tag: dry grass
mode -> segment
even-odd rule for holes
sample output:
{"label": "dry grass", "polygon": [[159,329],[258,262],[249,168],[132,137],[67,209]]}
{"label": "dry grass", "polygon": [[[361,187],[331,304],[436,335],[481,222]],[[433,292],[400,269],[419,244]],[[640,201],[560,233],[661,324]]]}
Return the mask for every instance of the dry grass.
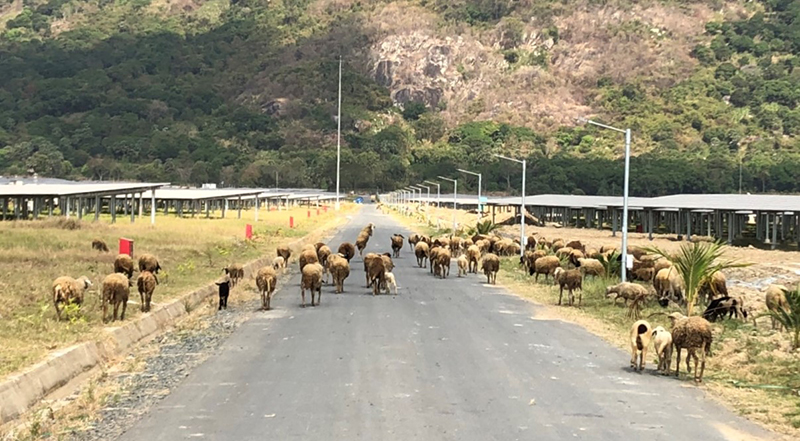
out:
{"label": "dry grass", "polygon": [[[122,236],[135,240],[135,256],[146,252],[157,255],[163,269],[153,299],[154,307],[221,276],[223,267],[232,262],[243,263],[265,255],[272,255],[277,244],[306,235],[356,208],[346,203],[338,216],[331,210],[318,216],[312,211],[312,218],[308,220],[306,207],[285,211],[261,212],[259,222],[254,224],[252,212],[243,212],[242,219],[221,219],[158,217],[155,226],[151,226],[146,218],[132,224],[122,221],[112,225],[105,220],[98,222],[65,223],[63,219],[28,222],[0,222],[0,316],[4,324],[0,329],[0,377],[42,360],[51,351],[99,336],[103,328],[101,320],[100,286],[104,277],[112,271],[118,240]],[[88,276],[94,284],[88,291],[80,312],[61,322],[56,321],[50,292],[52,280],[61,275]],[[139,316],[139,297],[133,287],[125,320]],[[112,251],[108,253],[101,253],[91,249],[91,241],[96,238],[104,240]],[[250,242],[243,239],[246,223],[253,223],[255,237]],[[288,216],[294,216],[296,229],[288,229]]]}

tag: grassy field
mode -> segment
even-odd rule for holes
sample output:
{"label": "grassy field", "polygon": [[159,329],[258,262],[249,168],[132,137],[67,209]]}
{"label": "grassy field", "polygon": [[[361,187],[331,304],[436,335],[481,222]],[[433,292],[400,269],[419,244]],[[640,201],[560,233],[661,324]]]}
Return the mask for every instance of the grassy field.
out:
{"label": "grassy field", "polygon": [[[96,223],[54,218],[49,220],[18,222],[0,222],[0,340],[0,378],[39,361],[51,351],[99,336],[103,328],[100,289],[103,278],[112,271],[119,237],[135,240],[134,254],[151,253],[157,256],[163,269],[153,299],[154,307],[220,277],[223,267],[231,263],[244,263],[265,255],[273,255],[275,246],[303,236],[330,225],[358,208],[344,203],[338,215],[331,210],[307,218],[307,208],[297,208],[287,211],[261,212],[257,223],[253,222],[253,211],[244,211],[241,220],[229,212],[228,219],[178,218],[171,216],[158,216],[153,227],[146,216],[133,224],[119,219],[113,226],[106,218]],[[56,321],[51,294],[52,281],[63,274],[73,277],[88,276],[94,284],[88,291],[79,313],[72,313],[68,320]],[[125,320],[140,316],[138,293],[132,288]],[[104,253],[90,249],[94,238],[104,240],[112,251]],[[245,240],[245,226],[253,223],[254,240]],[[295,228],[289,229],[288,216],[294,216]]]}

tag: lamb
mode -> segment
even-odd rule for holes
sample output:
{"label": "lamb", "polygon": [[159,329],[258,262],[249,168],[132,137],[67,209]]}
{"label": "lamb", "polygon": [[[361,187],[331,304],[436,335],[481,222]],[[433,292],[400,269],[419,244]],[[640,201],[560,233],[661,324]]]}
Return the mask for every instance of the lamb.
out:
{"label": "lamb", "polygon": [[58,320],[61,320],[61,315],[62,309],[58,308],[61,303],[66,305],[72,303],[78,305],[82,304],[85,291],[88,287],[92,286],[92,282],[86,276],[82,276],[77,279],[67,276],[62,276],[54,280],[52,287],[53,300]]}
{"label": "lamb", "polygon": [[414,251],[417,261],[419,268],[426,268],[427,264],[426,263],[427,256],[428,258],[429,247],[427,243],[420,241],[415,244]]}
{"label": "lamb", "polygon": [[339,247],[337,251],[340,254],[349,262],[353,258],[355,254],[355,249],[354,245],[348,242],[343,242]]}
{"label": "lamb", "polygon": [[447,249],[443,249],[437,254],[436,263],[437,268],[438,266],[438,271],[439,275],[442,279],[446,279],[449,274],[451,259],[451,252]]}
{"label": "lamb", "polygon": [[461,277],[466,275],[468,270],[469,262],[467,256],[462,254],[457,258],[458,272],[458,277]]}
{"label": "lamb", "polygon": [[684,286],[683,281],[675,268],[665,268],[657,272],[653,281],[653,286],[659,299],[659,303],[664,307],[668,305],[670,300],[680,304],[684,304],[683,290]]}
{"label": "lamb", "polygon": [[397,293],[397,285],[395,277],[392,272],[387,272],[384,274],[385,282],[385,291],[388,295],[393,289],[393,294],[396,295]]}
{"label": "lamb", "polygon": [[630,332],[631,354],[631,368],[640,372],[644,370],[647,357],[647,352],[652,336],[652,326],[645,320],[637,320],[632,326]]}
{"label": "lamb", "polygon": [[741,297],[736,297],[724,296],[711,301],[706,309],[703,313],[703,318],[711,322],[715,322],[719,318],[724,318],[727,313],[729,319],[733,317],[745,319],[746,320],[748,315],[746,310],[744,309],[743,300]]}
{"label": "lamb", "polygon": [[574,290],[580,290],[581,292],[578,305],[580,306],[582,299],[582,274],[580,270],[575,269],[569,270],[565,270],[558,266],[554,271],[554,278],[560,289],[559,294],[559,300],[558,305],[562,304],[563,289],[567,287],[569,298],[569,305],[572,306],[574,302]]}
{"label": "lamb", "polygon": [[[321,297],[322,275],[323,270],[321,265],[317,262],[312,262],[304,266],[302,270],[301,283],[301,307],[305,307],[305,291],[306,289],[310,290],[311,296],[311,306],[316,306],[321,304]],[[314,293],[317,292],[317,302],[314,301]]]}
{"label": "lamb", "polygon": [[672,334],[661,326],[654,328],[652,334],[654,348],[658,357],[658,371],[665,375],[669,374],[672,352]]}
{"label": "lamb", "polygon": [[609,286],[606,289],[606,297],[610,298],[614,295],[614,304],[621,296],[624,300],[626,306],[629,300],[636,302],[637,300],[641,301],[647,297],[648,291],[646,287],[635,283],[623,282],[618,284]]}
{"label": "lamb", "polygon": [[404,240],[404,236],[400,234],[394,234],[391,238],[391,247],[393,251],[393,257],[399,257],[401,249],[402,249]]}
{"label": "lamb", "polygon": [[231,264],[224,268],[223,267],[224,272],[230,277],[231,281],[231,287],[235,286],[244,276],[244,269],[242,265],[238,264]]}
{"label": "lamb", "polygon": [[558,257],[554,256],[546,256],[535,260],[533,269],[529,271],[530,276],[535,274],[535,281],[538,281],[538,274],[545,274],[545,280],[547,280],[548,276],[553,273],[556,268],[560,267],[560,261]]}
{"label": "lamb", "polygon": [[260,268],[256,275],[256,284],[261,297],[262,309],[265,310],[270,310],[271,297],[273,297],[277,282],[277,274],[275,269],[269,265],[264,267]]}
{"label": "lamb", "polygon": [[139,271],[148,271],[156,275],[161,268],[157,258],[151,254],[142,254],[138,260],[138,265]]}
{"label": "lamb", "polygon": [[229,297],[231,281],[229,276],[225,275],[221,281],[215,282],[215,284],[219,286],[218,292],[219,298],[219,305],[218,310],[227,309],[227,302]]}
{"label": "lamb", "polygon": [[492,253],[487,253],[483,258],[482,266],[484,273],[487,277],[487,284],[496,284],[496,277],[499,270],[500,264],[499,257]]}
{"label": "lamb", "polygon": [[109,302],[113,308],[113,321],[117,320],[120,305],[122,308],[120,320],[124,320],[124,318],[130,293],[130,287],[132,283],[124,274],[118,273],[114,273],[105,277],[102,284],[102,298],[103,322],[107,322],[107,310]]}
{"label": "lamb", "polygon": [[276,256],[273,260],[272,267],[277,271],[285,269],[286,265],[286,263],[285,259],[281,256]]}
{"label": "lamb", "polygon": [[301,272],[305,266],[312,263],[317,263],[319,262],[316,251],[313,249],[307,249],[302,251],[298,260],[299,262],[299,267]]}
{"label": "lamb", "polygon": [[[769,311],[774,312],[781,310],[788,312],[791,310],[787,299],[785,293],[789,291],[789,289],[782,285],[769,285],[766,291],[766,305]],[[771,328],[781,330],[784,326],[772,316],[771,319]]]}
{"label": "lamb", "polygon": [[128,278],[132,277],[134,270],[134,266],[132,258],[126,254],[120,254],[115,258],[114,265],[114,273],[120,273],[125,274]]}
{"label": "lamb", "polygon": [[141,302],[140,307],[142,312],[149,312],[150,310],[152,297],[155,288],[158,283],[155,276],[150,271],[142,271],[137,279],[137,286]]}
{"label": "lamb", "polygon": [[338,254],[332,254],[328,259],[328,270],[332,277],[332,281],[336,288],[336,293],[343,293],[343,283],[350,273],[350,267],[348,261],[342,255],[337,253]]}
{"label": "lamb", "polygon": [[359,256],[363,256],[363,251],[366,247],[370,237],[370,235],[366,234],[362,231],[357,238],[355,245],[359,252]]}
{"label": "lamb", "polygon": [[279,246],[276,250],[276,255],[283,258],[286,265],[287,263],[288,265],[290,257],[292,253],[290,248],[287,246]]}
{"label": "lamb", "polygon": [[468,266],[468,271],[471,273],[477,273],[478,264],[481,254],[480,248],[474,244],[469,246],[467,250]]}
{"label": "lamb", "polygon": [[576,257],[573,255],[570,259],[573,264],[576,268],[580,269],[582,273],[586,276],[590,275],[594,277],[603,277],[605,274],[605,269],[601,262],[597,259]]}
{"label": "lamb", "polygon": [[703,280],[698,288],[698,293],[702,299],[709,300],[714,300],[715,298],[728,296],[728,292],[726,284],[726,276],[720,271],[716,271],[709,277]]}
{"label": "lamb", "polygon": [[[676,376],[679,375],[680,366],[681,350],[686,347],[688,353],[686,363],[687,367],[687,371],[691,372],[690,365],[690,359],[694,357],[695,365],[694,380],[698,383],[702,382],[706,355],[710,355],[710,350],[713,339],[710,323],[706,319],[697,316],[687,317],[678,312],[667,315],[672,323],[672,334],[673,344],[677,354],[676,361]],[[698,373],[698,357],[696,351],[700,349],[700,364]]]}
{"label": "lamb", "polygon": [[367,287],[372,286],[373,292],[373,296],[378,294],[378,291],[381,286],[385,286],[385,275],[386,271],[383,259],[376,255],[367,261],[365,258],[365,269],[367,281]]}
{"label": "lamb", "polygon": [[92,242],[92,249],[94,249],[101,252],[109,252],[109,249],[105,242],[99,239],[94,239]]}

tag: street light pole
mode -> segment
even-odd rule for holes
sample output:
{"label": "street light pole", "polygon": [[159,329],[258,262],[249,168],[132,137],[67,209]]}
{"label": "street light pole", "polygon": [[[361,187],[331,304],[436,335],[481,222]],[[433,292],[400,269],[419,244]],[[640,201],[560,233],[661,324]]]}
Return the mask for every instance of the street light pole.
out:
{"label": "street light pole", "polygon": [[419,187],[427,189],[427,196],[426,205],[430,205],[430,186],[422,185],[423,184],[418,184],[418,188]]}
{"label": "street light pole", "polygon": [[340,140],[341,136],[341,104],[342,96],[341,92],[342,76],[342,58],[340,55],[339,60],[339,69],[338,92],[337,128],[337,161],[336,184],[336,193],[335,210],[340,211],[340,172],[341,150],[341,144]]}
{"label": "street light pole", "polygon": [[440,208],[440,184],[432,181],[426,180],[425,179],[424,183],[432,184],[437,186],[437,209]]}
{"label": "street light pole", "polygon": [[444,180],[449,181],[454,183],[453,212],[453,234],[455,234],[457,225],[456,219],[457,201],[457,179],[452,179],[441,176],[438,176],[438,178]]}
{"label": "street light pole", "polygon": [[478,187],[477,194],[478,198],[477,209],[477,222],[479,223],[482,217],[481,202],[482,174],[462,169],[456,169],[461,172],[479,177],[478,178]]}
{"label": "street light pole", "polygon": [[494,154],[495,157],[515,162],[522,164],[522,188],[521,193],[520,216],[520,256],[524,256],[524,252],[526,247],[525,236],[526,214],[525,206],[526,172],[526,160],[520,160],[504,156],[498,154]]}
{"label": "street light pole", "polygon": [[622,282],[626,282],[626,275],[628,255],[627,248],[628,222],[628,206],[629,184],[630,155],[631,133],[631,129],[621,129],[587,119],[578,119],[580,121],[606,129],[616,131],[624,134],[625,138],[624,178],[623,193],[623,209],[622,232],[622,254],[621,277]]}

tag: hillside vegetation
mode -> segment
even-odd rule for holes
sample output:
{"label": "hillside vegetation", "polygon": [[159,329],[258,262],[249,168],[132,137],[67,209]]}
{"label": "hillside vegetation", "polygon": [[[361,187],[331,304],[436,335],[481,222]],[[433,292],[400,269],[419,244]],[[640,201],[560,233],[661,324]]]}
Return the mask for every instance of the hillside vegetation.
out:
{"label": "hillside vegetation", "polygon": [[[344,189],[387,189],[467,168],[483,171],[487,190],[513,190],[520,173],[513,167],[499,167],[492,152],[529,158],[529,192],[617,194],[622,184],[622,136],[575,123],[583,115],[634,131],[631,193],[644,196],[683,192],[737,192],[741,165],[743,191],[797,191],[799,101],[800,0],[733,2],[698,0],[671,1],[431,0],[407,1],[349,0],[0,0],[0,123],[0,173],[100,179],[133,179],[197,184],[212,181],[226,185],[267,186],[283,186],[335,186],[338,56],[343,57],[342,180]],[[467,178],[462,184],[467,192],[476,184]]]}

